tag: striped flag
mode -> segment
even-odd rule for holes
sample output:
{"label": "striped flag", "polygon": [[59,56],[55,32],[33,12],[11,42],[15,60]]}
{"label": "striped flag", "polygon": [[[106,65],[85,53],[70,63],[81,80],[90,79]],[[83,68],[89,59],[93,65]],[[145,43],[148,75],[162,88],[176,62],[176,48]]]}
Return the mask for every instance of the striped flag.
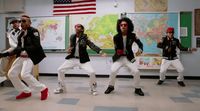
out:
{"label": "striped flag", "polygon": [[53,15],[64,15],[79,14],[96,14],[96,0],[54,0],[53,11]]}

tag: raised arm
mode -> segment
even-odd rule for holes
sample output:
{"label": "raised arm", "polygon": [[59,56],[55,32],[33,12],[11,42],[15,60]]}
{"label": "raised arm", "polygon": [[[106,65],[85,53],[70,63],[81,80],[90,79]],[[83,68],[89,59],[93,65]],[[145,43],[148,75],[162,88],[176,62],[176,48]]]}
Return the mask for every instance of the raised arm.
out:
{"label": "raised arm", "polygon": [[177,41],[177,47],[182,51],[197,51],[197,49],[195,48],[191,48],[183,47],[179,41],[178,39]]}
{"label": "raised arm", "polygon": [[86,41],[87,45],[93,50],[97,53],[99,54],[100,53],[102,49],[101,49],[97,46],[91,41],[89,40],[86,34],[84,34]]}

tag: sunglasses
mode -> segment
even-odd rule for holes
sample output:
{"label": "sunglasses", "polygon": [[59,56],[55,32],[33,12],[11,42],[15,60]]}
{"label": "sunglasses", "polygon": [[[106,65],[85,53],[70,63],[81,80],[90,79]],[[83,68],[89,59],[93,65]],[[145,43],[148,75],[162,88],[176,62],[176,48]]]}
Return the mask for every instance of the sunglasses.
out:
{"label": "sunglasses", "polygon": [[127,24],[120,24],[121,27],[124,27],[122,26],[127,27]]}
{"label": "sunglasses", "polygon": [[18,22],[22,23],[26,23],[26,20],[21,20]]}

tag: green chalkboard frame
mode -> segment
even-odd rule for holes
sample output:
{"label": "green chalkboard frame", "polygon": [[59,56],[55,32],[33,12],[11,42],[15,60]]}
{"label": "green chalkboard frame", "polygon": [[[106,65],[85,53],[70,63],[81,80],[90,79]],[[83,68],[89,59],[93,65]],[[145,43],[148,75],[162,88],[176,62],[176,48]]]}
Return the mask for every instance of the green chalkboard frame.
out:
{"label": "green chalkboard frame", "polygon": [[187,28],[187,36],[180,36],[181,44],[185,47],[191,47],[192,35],[192,12],[180,12],[180,27],[184,27]]}

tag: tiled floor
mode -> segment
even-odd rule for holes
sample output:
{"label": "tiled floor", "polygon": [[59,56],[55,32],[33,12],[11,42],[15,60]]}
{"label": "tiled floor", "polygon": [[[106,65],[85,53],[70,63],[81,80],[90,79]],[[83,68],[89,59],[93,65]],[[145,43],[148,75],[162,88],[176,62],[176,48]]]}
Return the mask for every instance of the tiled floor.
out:
{"label": "tiled floor", "polygon": [[33,92],[32,97],[22,100],[15,100],[15,96],[19,93],[12,87],[0,87],[0,111],[200,111],[200,80],[185,80],[187,87],[182,87],[178,86],[177,81],[172,79],[168,80],[161,86],[156,85],[157,79],[141,79],[141,86],[146,96],[141,97],[134,94],[134,88],[132,85],[132,79],[124,78],[118,78],[116,84],[115,91],[109,95],[105,95],[104,92],[107,87],[108,78],[97,78],[99,95],[95,96],[90,95],[89,90],[88,82],[88,78],[84,77],[66,77],[67,93],[65,94],[60,94],[56,95],[52,93],[57,84],[57,77],[40,77],[40,81],[47,85],[50,89],[50,93],[49,98],[45,101],[40,101],[40,93]]}

